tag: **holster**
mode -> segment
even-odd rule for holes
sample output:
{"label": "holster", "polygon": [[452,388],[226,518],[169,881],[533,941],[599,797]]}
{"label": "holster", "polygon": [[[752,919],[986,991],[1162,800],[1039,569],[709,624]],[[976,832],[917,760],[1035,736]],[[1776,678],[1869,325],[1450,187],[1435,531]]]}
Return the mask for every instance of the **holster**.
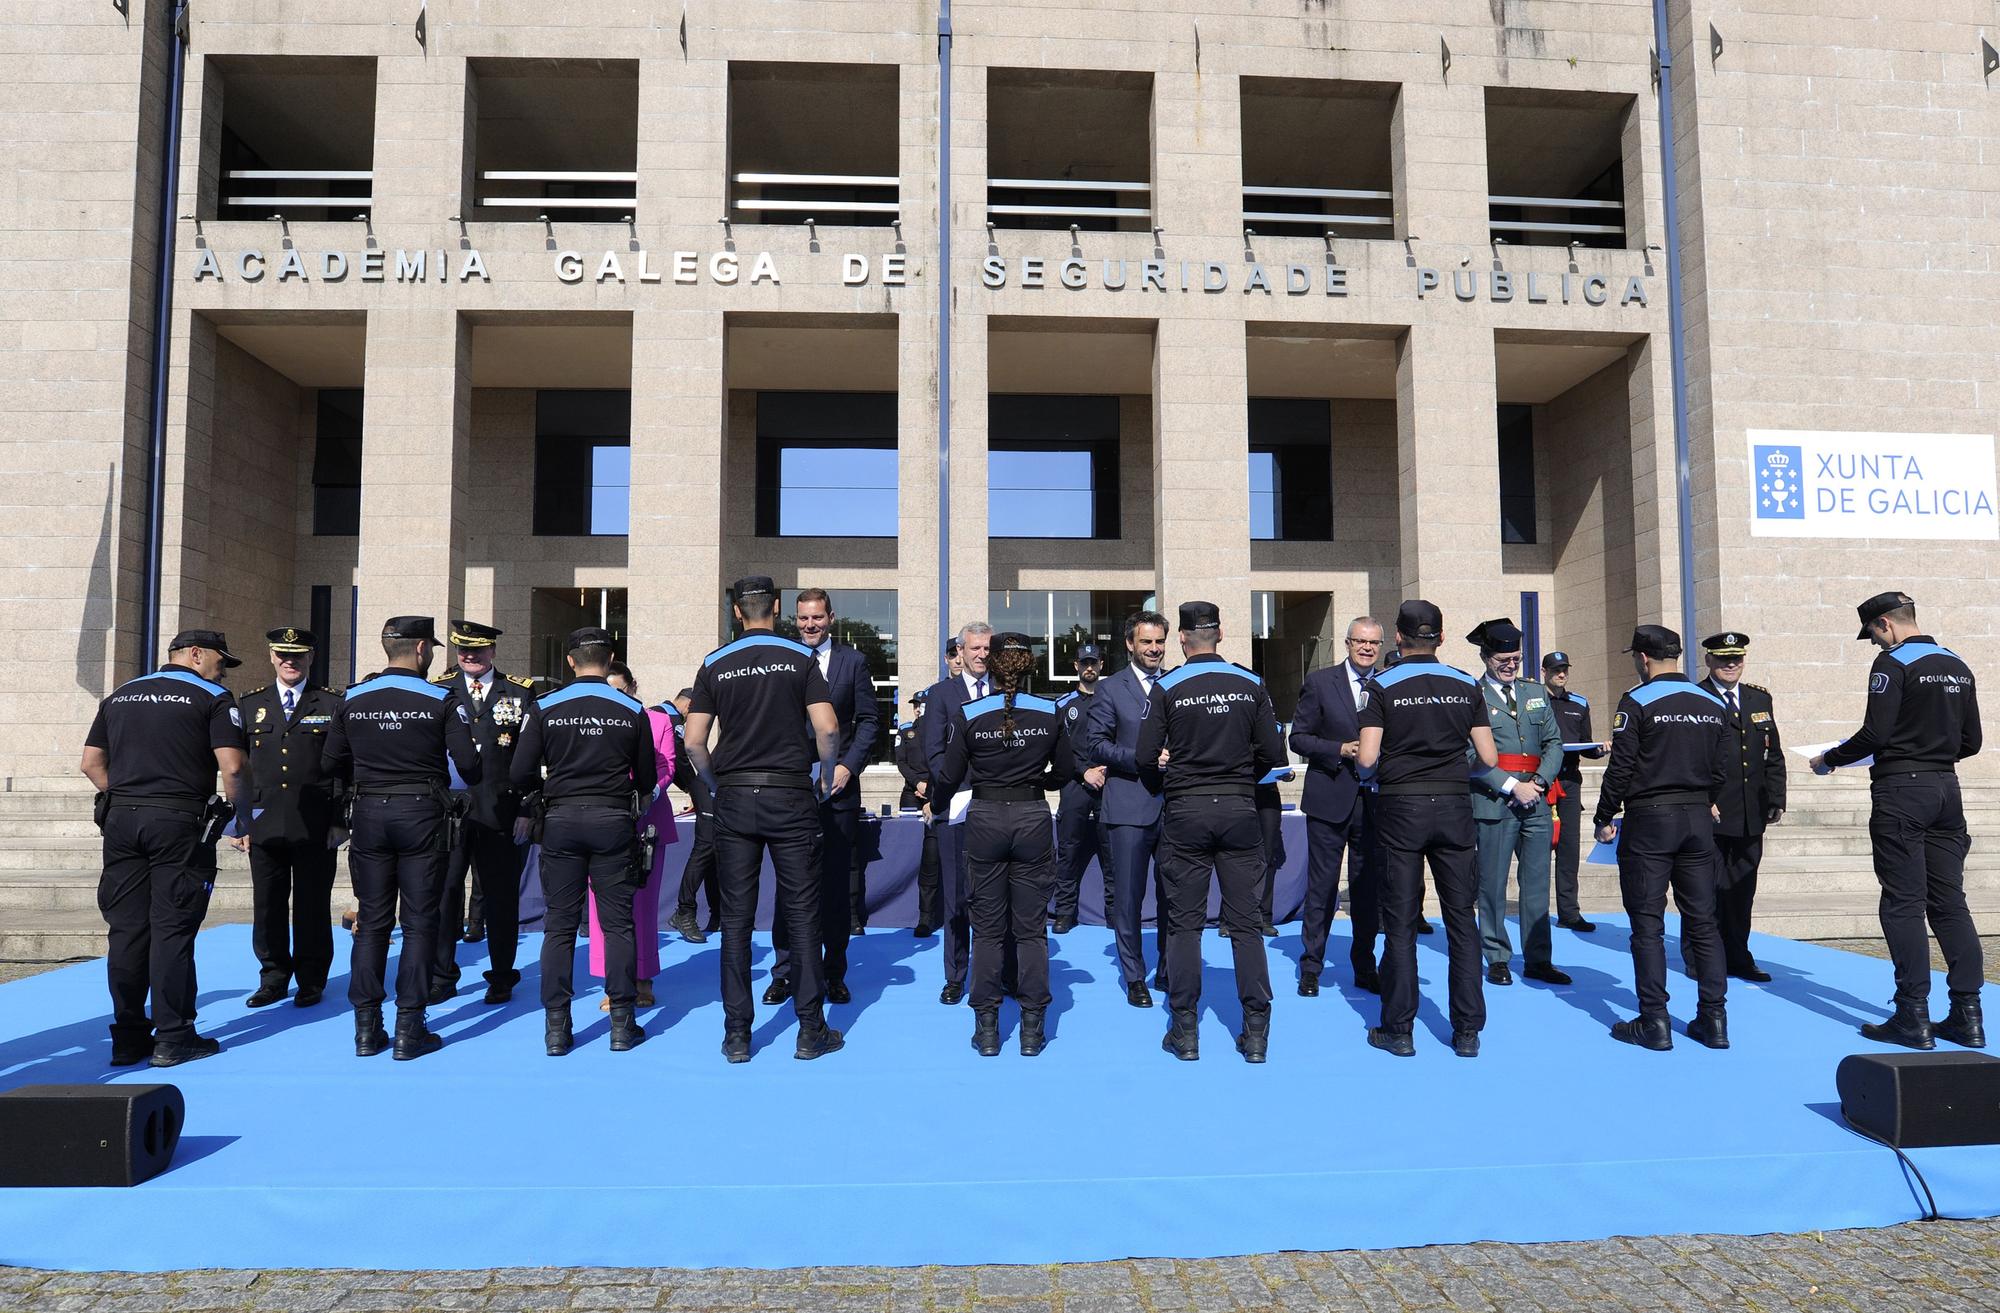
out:
{"label": "holster", "polygon": [[633,846],[636,868],[634,872],[634,886],[643,886],[652,871],[658,840],[657,826],[648,825],[638,837]]}
{"label": "holster", "polygon": [[468,795],[463,793],[449,793],[444,800],[444,822],[440,829],[442,840],[442,851],[447,854],[456,848],[460,838],[465,818],[471,808],[471,801]]}
{"label": "holster", "polygon": [[198,841],[205,845],[213,845],[220,839],[223,829],[235,814],[234,809],[220,793],[210,796],[203,808],[201,815],[201,824]]}
{"label": "holster", "polygon": [[546,795],[539,790],[526,799],[524,807],[531,820],[530,835],[530,843],[540,844],[543,839],[548,809]]}
{"label": "holster", "polygon": [[111,793],[107,790],[96,794],[93,804],[93,821],[96,827],[100,832],[104,830],[111,807]]}

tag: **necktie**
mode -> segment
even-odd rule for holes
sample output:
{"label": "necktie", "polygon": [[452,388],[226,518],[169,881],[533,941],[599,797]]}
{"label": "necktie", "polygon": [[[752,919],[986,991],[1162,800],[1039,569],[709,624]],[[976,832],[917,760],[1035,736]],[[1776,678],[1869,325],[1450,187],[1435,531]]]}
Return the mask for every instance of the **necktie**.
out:
{"label": "necktie", "polygon": [[295,690],[286,687],[283,696],[283,705],[284,713],[288,718],[293,713],[295,698]]}
{"label": "necktie", "polygon": [[1517,715],[1517,707],[1513,684],[1502,685],[1502,690],[1507,709],[1510,715]]}
{"label": "necktie", "polygon": [[986,693],[986,681],[981,677],[976,677],[975,684],[975,698],[983,698]]}
{"label": "necktie", "polygon": [[1360,711],[1366,703],[1366,679],[1353,681],[1353,694],[1356,711]]}
{"label": "necktie", "polygon": [[1729,710],[1733,716],[1738,714],[1740,710],[1737,699],[1737,690],[1732,687],[1725,691],[1725,697]]}

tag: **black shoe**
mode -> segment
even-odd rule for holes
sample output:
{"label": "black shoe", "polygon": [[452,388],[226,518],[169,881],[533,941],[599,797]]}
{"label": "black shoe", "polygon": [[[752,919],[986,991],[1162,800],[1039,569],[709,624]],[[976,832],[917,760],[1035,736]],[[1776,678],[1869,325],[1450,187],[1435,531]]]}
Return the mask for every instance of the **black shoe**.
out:
{"label": "black shoe", "polygon": [[457,980],[440,980],[432,983],[426,1001],[428,1005],[437,1005],[447,1002],[457,993]]}
{"label": "black shoe", "polygon": [[1581,917],[1570,920],[1558,920],[1558,926],[1579,933],[1593,933],[1598,928],[1595,924]]}
{"label": "black shoe", "polygon": [[975,1014],[975,1030],[971,1040],[972,1046],[983,1057],[999,1056],[1001,1046],[998,1028],[998,1015],[996,1009],[978,1009]]}
{"label": "black shoe", "polygon": [[1770,983],[1773,978],[1771,974],[1765,971],[1753,961],[1746,965],[1729,969],[1726,975],[1754,983]]}
{"label": "black shoe", "polygon": [[557,1008],[545,1008],[545,1050],[548,1056],[557,1057],[568,1055],[573,1046],[572,1014],[568,1005]]}
{"label": "black shoe", "polygon": [[323,987],[301,986],[297,991],[293,1000],[295,1008],[309,1008],[315,1006],[322,1001],[324,993]]}
{"label": "black shoe", "polygon": [[1489,963],[1485,976],[1487,983],[1498,986],[1510,986],[1513,982],[1513,977],[1509,966],[1506,962]]}
{"label": "black shoe", "polygon": [[1728,1049],[1730,1045],[1727,1031],[1726,1014],[1722,1007],[1701,1009],[1687,1027],[1688,1038],[1711,1049]]}
{"label": "black shoe", "polygon": [[942,988],[939,995],[939,1003],[946,1005],[956,1005],[962,1001],[965,992],[963,984],[947,982]]}
{"label": "black shoe", "polygon": [[801,1028],[795,1047],[794,1058],[800,1060],[812,1060],[839,1050],[844,1046],[844,1033],[823,1024],[811,1029]]}
{"label": "black shoe", "polygon": [[726,1031],[722,1046],[722,1052],[728,1062],[734,1064],[747,1063],[751,1058],[751,1041],[749,1031]]}
{"label": "black shoe", "polygon": [[495,981],[490,982],[482,998],[482,1003],[488,1005],[505,1004],[511,1000],[513,989],[513,981]]}
{"label": "black shoe", "polygon": [[443,1045],[443,1038],[427,1030],[423,1010],[415,1009],[406,1012],[399,1009],[394,1040],[393,1059],[397,1061],[409,1061],[439,1050]]}
{"label": "black shoe", "polygon": [[1453,1035],[1452,1046],[1454,1055],[1465,1058],[1476,1058],[1480,1051],[1480,1033],[1472,1030],[1456,1030]]}
{"label": "black shoe", "polygon": [[920,920],[913,929],[913,936],[917,938],[929,938],[935,934],[935,928],[928,923]]}
{"label": "black shoe", "polygon": [[1269,938],[1276,937],[1279,932],[1275,923],[1267,919],[1262,922],[1260,926],[1260,932],[1264,937]]}
{"label": "black shoe", "polygon": [[1642,1014],[1636,1018],[1615,1023],[1611,1028],[1611,1034],[1614,1039],[1654,1051],[1669,1051],[1672,1047],[1672,1032],[1668,1016]]}
{"label": "black shoe", "polygon": [[1898,1004],[1896,1012],[1885,1023],[1861,1025],[1860,1033],[1866,1038],[1919,1050],[1931,1050],[1935,1048],[1934,1032],[1924,1004]]}
{"label": "black shoe", "polygon": [[198,1035],[184,1043],[155,1042],[149,1060],[150,1065],[155,1068],[168,1068],[215,1055],[221,1051],[221,1044],[214,1038]]}
{"label": "black shoe", "polygon": [[463,925],[462,937],[465,942],[472,943],[481,942],[485,937],[485,933],[483,923],[477,920],[469,920]]}
{"label": "black shoe", "polygon": [[851,915],[849,931],[851,936],[862,935],[865,931],[866,926],[863,918],[859,913]]}
{"label": "black shoe", "polygon": [[1320,992],[1318,975],[1314,973],[1302,973],[1297,984],[1297,994],[1302,997],[1317,997]]}
{"label": "black shoe", "polygon": [[1058,935],[1065,935],[1076,928],[1078,922],[1076,917],[1072,915],[1066,915],[1056,917],[1053,926],[1053,932]]}
{"label": "black shoe", "polygon": [[1045,1023],[1045,1013],[1041,1010],[1023,1009],[1018,1038],[1020,1054],[1025,1057],[1037,1056],[1046,1048]]}
{"label": "black shoe", "polygon": [[1416,932],[1421,935],[1429,935],[1434,933],[1434,927],[1429,923],[1427,919],[1419,918],[1416,927]]}
{"label": "black shoe", "polygon": [[707,942],[707,935],[702,929],[692,909],[677,909],[669,922],[670,928],[681,934],[686,941],[698,944]]}
{"label": "black shoe", "polygon": [[1980,1049],[1986,1046],[1981,1002],[1975,997],[1969,999],[1953,998],[1947,1017],[1933,1026],[1935,1036],[1964,1047]]}
{"label": "black shoe", "polygon": [[1572,977],[1550,964],[1532,964],[1525,967],[1522,974],[1525,979],[1537,981],[1553,985],[1565,986],[1573,983]]}
{"label": "black shoe", "polygon": [[377,1006],[357,1006],[354,1011],[355,1023],[355,1052],[357,1057],[368,1057],[377,1055],[389,1047],[389,1038],[383,1026],[381,1007]]}
{"label": "black shoe", "polygon": [[151,1040],[134,1041],[123,1043],[114,1040],[109,1065],[113,1067],[127,1067],[136,1066],[147,1062],[155,1047]]}
{"label": "black shoe", "polygon": [[782,977],[774,976],[762,997],[763,1005],[780,1005],[794,996],[794,990],[791,981]]}
{"label": "black shoe", "polygon": [[1162,1041],[1162,1049],[1183,1061],[1195,1061],[1199,1059],[1198,1035],[1194,1013],[1177,1011],[1172,1014],[1172,1025]]}
{"label": "black shoe", "polygon": [[1369,1028],[1367,1035],[1368,1044],[1398,1057],[1414,1057],[1415,1051],[1412,1036],[1407,1033],[1385,1031],[1379,1028]]}
{"label": "black shoe", "polygon": [[615,1052],[630,1051],[645,1040],[647,1034],[635,1020],[635,1007],[614,1005],[611,1010],[610,1049]]}
{"label": "black shoe", "polygon": [[246,1006],[253,1009],[265,1007],[283,1000],[288,992],[286,985],[275,985],[263,984],[246,1001]]}
{"label": "black shoe", "polygon": [[1142,982],[1135,982],[1127,987],[1127,999],[1130,1006],[1149,1009],[1154,1006],[1154,998]]}
{"label": "black shoe", "polygon": [[826,989],[826,1002],[833,1004],[847,1004],[851,1002],[852,998],[851,992],[843,981],[830,982]]}
{"label": "black shoe", "polygon": [[1381,991],[1381,984],[1378,971],[1372,965],[1365,967],[1357,966],[1354,970],[1356,986],[1368,992],[1379,995]]}
{"label": "black shoe", "polygon": [[1266,1061],[1270,1018],[1269,1012],[1245,1013],[1243,1032],[1237,1037],[1236,1045],[1237,1050],[1249,1064],[1262,1064]]}

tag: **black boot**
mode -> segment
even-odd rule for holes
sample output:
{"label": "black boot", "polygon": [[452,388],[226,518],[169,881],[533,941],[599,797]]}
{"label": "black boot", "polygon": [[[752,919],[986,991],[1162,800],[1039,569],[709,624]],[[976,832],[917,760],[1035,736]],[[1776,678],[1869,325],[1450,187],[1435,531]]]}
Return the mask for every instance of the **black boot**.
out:
{"label": "black boot", "polygon": [[1895,1013],[1886,1022],[1863,1024],[1859,1033],[1872,1040],[1895,1044],[1918,1050],[1931,1050],[1935,1048],[1934,1032],[1925,1006],[1920,1003],[1898,1002]]}
{"label": "black boot", "polygon": [[795,1060],[813,1060],[844,1048],[844,1033],[826,1025],[823,1019],[813,1026],[801,1024],[795,1046]]}
{"label": "black boot", "polygon": [[1044,1027],[1045,1012],[1040,1009],[1023,1009],[1019,1034],[1019,1051],[1023,1057],[1032,1057],[1039,1055],[1046,1046]]}
{"label": "black boot", "polygon": [[972,1045],[982,1057],[998,1056],[1001,1047],[999,1034],[997,1009],[983,1008],[975,1012],[975,1030],[972,1040]]}
{"label": "black boot", "polygon": [[1982,1048],[1986,1047],[1981,1002],[1977,997],[1964,998],[1953,996],[1947,1017],[1933,1027],[1935,1036],[1967,1048]]}
{"label": "black boot", "polygon": [[1183,1061],[1196,1061],[1199,1057],[1196,1016],[1193,1011],[1172,1010],[1171,1015],[1171,1027],[1162,1042],[1163,1049]]}
{"label": "black boot", "polygon": [[1263,1064],[1266,1060],[1270,1015],[1269,1011],[1255,1012],[1245,1012],[1243,1031],[1236,1041],[1236,1048],[1249,1064]]}
{"label": "black boot", "polygon": [[436,1051],[443,1046],[442,1038],[427,1030],[423,1009],[399,1009],[397,1015],[393,1057],[397,1061],[409,1061]]}
{"label": "black boot", "polygon": [[645,1040],[646,1034],[635,1018],[635,1008],[630,1005],[621,1006],[614,1004],[611,1009],[610,1049],[615,1052],[629,1051]]}
{"label": "black boot", "polygon": [[700,926],[694,908],[677,908],[669,923],[671,928],[681,934],[686,941],[699,944],[707,941],[707,935]]}
{"label": "black boot", "polygon": [[384,1028],[381,1007],[377,1005],[355,1007],[355,1052],[357,1057],[368,1057],[377,1055],[389,1047],[389,1038]]}
{"label": "black boot", "polygon": [[572,1014],[568,1005],[545,1008],[545,1050],[548,1056],[557,1057],[568,1055],[573,1046]]}
{"label": "black boot", "polygon": [[1653,1051],[1669,1051],[1672,1047],[1672,1034],[1670,1021],[1666,1014],[1642,1014],[1634,1019],[1615,1023],[1611,1028],[1612,1038]]}
{"label": "black boot", "polygon": [[1700,1008],[1695,1019],[1690,1022],[1687,1029],[1688,1037],[1710,1049],[1726,1049],[1730,1047],[1728,1035],[1725,1009],[1721,1006]]}

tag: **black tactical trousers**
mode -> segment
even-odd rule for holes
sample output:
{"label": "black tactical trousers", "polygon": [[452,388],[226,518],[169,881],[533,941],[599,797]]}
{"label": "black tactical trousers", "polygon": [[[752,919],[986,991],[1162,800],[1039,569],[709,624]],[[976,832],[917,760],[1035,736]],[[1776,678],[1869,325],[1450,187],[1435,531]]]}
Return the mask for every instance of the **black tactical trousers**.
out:
{"label": "black tactical trousers", "polygon": [[1716,856],[1711,812],[1705,803],[1630,807],[1622,824],[1618,844],[1618,863],[1622,900],[1631,923],[1631,950],[1634,962],[1636,990],[1642,1015],[1665,1015],[1667,1008],[1664,947],[1664,912],[1670,884],[1681,920],[1682,955],[1697,979],[1700,1007],[1721,1007],[1726,999],[1725,965],[1715,918]]}
{"label": "black tactical trousers", "polygon": [[1057,828],[1057,844],[1054,873],[1053,910],[1058,919],[1078,916],[1081,883],[1092,855],[1097,856],[1104,893],[1105,921],[1111,925],[1116,899],[1109,833],[1098,821],[1098,793],[1087,786],[1074,781],[1061,788]]}
{"label": "black tactical trousers", "polygon": [[[187,1042],[194,1037],[197,991],[193,944],[207,909],[215,873],[214,847],[199,842],[200,817],[194,813],[166,808],[113,803],[106,816],[103,831],[103,869],[97,901],[108,928],[106,972],[114,1012],[110,1030],[114,1043]],[[150,991],[152,1007],[150,1022],[146,1005]]]}
{"label": "black tactical trousers", "polygon": [[1166,899],[1168,993],[1174,1012],[1193,1012],[1199,1005],[1202,977],[1202,943],[1212,871],[1221,888],[1221,928],[1231,943],[1237,992],[1245,1015],[1268,1012],[1272,996],[1265,943],[1260,928],[1260,903],[1266,863],[1263,826],[1253,799],[1249,795],[1187,793],[1169,797],[1164,804],[1158,860]]}
{"label": "black tactical trousers", "polygon": [[1017,976],[1013,991],[1024,1010],[1046,1010],[1050,1001],[1046,912],[1049,902],[1053,857],[1052,826],[1046,803],[1039,801],[973,800],[962,826],[967,866],[971,944],[971,1004],[977,1010],[997,1009],[1008,990],[1006,981],[1011,957]]}
{"label": "black tactical trousers", "polygon": [[301,989],[324,989],[334,955],[331,928],[331,891],[336,874],[338,854],[323,839],[254,841],[249,854],[253,894],[252,946],[260,967],[260,984],[283,990],[296,978]]}
{"label": "black tactical trousers", "polygon": [[633,914],[634,897],[648,874],[640,869],[640,850],[630,812],[622,807],[578,804],[552,806],[543,825],[541,872],[547,907],[540,961],[540,996],[544,1008],[564,1008],[572,1001],[576,936],[584,913],[586,887],[595,894],[599,928],[603,934],[606,993],[613,1006],[634,1006],[636,999],[636,951]]}
{"label": "black tactical trousers", "polygon": [[1947,986],[1954,999],[1976,999],[1983,981],[1982,949],[1966,903],[1963,885],[1964,860],[1970,846],[1959,781],[1952,771],[1898,774],[1871,781],[1872,809],[1869,824],[1875,871],[1881,888],[1880,919],[1894,965],[1897,1001],[1917,1004],[1929,999],[1930,969],[1926,920],[1947,962]]}
{"label": "black tactical trousers", "polygon": [[1410,1034],[1419,1007],[1415,944],[1416,924],[1422,908],[1424,863],[1428,861],[1444,918],[1448,952],[1449,1012],[1454,1031],[1480,1031],[1487,1020],[1483,994],[1483,958],[1476,918],[1476,836],[1469,791],[1438,795],[1384,794],[1377,801],[1376,826],[1384,857],[1379,915],[1385,943],[1380,975],[1382,987],[1381,1030]]}
{"label": "black tactical trousers", "polygon": [[486,974],[489,980],[518,981],[516,969],[521,881],[527,848],[514,842],[511,829],[497,830],[467,819],[461,826],[458,840],[450,853],[443,873],[433,979],[457,984],[461,974],[456,958],[460,924],[463,916],[468,867],[476,870],[491,968]]}
{"label": "black tactical trousers", "polygon": [[443,840],[445,812],[439,801],[424,795],[387,795],[362,793],[353,802],[349,870],[359,909],[354,929],[348,999],[355,1006],[379,1006],[386,1000],[385,976],[390,932],[400,922],[402,934],[396,982],[397,1010],[421,1012],[426,1005],[438,934],[439,887],[446,855]]}
{"label": "black tactical trousers", "polygon": [[786,915],[791,946],[795,1012],[801,1026],[815,1029],[824,1025],[824,987],[819,944],[822,829],[813,793],[805,788],[724,784],[715,793],[716,849],[721,896],[722,934],[721,972],[726,1032],[748,1032],[754,1019],[750,979],[750,940],[755,920],[763,855],[768,848],[777,877],[777,905]]}

